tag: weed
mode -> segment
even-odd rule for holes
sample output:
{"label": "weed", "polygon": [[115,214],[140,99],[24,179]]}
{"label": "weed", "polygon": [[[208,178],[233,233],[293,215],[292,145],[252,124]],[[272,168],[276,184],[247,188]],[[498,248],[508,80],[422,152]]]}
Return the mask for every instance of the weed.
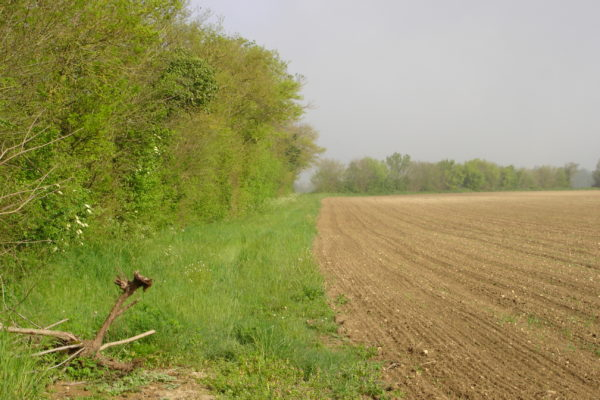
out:
{"label": "weed", "polygon": [[348,297],[343,294],[339,294],[336,298],[335,300],[335,304],[339,306],[341,306],[346,304],[350,301]]}
{"label": "weed", "polygon": [[65,368],[65,373],[68,378],[74,380],[79,380],[84,381],[95,380],[103,377],[106,373],[106,369],[98,364],[95,360],[88,358],[79,358]]}
{"label": "weed", "polygon": [[518,319],[518,317],[514,315],[508,314],[507,314],[500,317],[500,324],[503,325],[508,323],[511,324],[516,324]]}
{"label": "weed", "polygon": [[110,383],[104,383],[99,385],[95,388],[101,393],[104,393],[113,396],[119,395],[126,392],[134,392],[140,389],[139,388],[154,382],[172,382],[176,379],[164,373],[149,371],[137,371]]}
{"label": "weed", "polygon": [[539,319],[539,318],[532,314],[529,314],[527,318],[527,324],[531,327],[541,327],[543,324],[542,320]]}

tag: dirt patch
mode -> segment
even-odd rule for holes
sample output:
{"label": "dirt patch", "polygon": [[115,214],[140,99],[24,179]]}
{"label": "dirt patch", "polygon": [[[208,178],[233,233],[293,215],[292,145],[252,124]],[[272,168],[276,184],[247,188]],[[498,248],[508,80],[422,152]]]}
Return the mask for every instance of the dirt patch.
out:
{"label": "dirt patch", "polygon": [[318,223],[319,233],[314,249],[326,276],[330,299],[345,298],[345,303],[331,301],[340,313],[340,329],[353,340],[377,347],[386,365],[385,373],[391,384],[399,386],[410,399],[600,399],[600,191],[579,191],[570,192],[499,193],[401,196],[325,199]]}
{"label": "dirt patch", "polygon": [[84,399],[88,397],[116,400],[148,400],[152,399],[161,400],[212,400],[216,398],[210,393],[206,387],[199,383],[204,376],[199,372],[183,369],[171,369],[152,371],[153,376],[158,377],[155,381],[140,386],[134,385],[129,389],[117,395],[111,395],[107,390],[106,385],[91,384],[86,382],[57,382],[49,388],[50,398],[54,400],[63,399]]}

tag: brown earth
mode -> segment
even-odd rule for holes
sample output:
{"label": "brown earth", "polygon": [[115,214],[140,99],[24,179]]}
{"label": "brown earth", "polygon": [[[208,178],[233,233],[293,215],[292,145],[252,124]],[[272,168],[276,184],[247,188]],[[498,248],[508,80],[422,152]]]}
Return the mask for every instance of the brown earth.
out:
{"label": "brown earth", "polygon": [[57,382],[48,388],[49,396],[51,400],[83,400],[88,397],[116,400],[214,400],[215,398],[204,385],[198,382],[205,376],[200,372],[184,369],[175,369],[147,371],[160,379],[158,379],[145,385],[135,386],[119,395],[112,396],[107,394],[98,393],[98,387],[92,383],[82,382]]}
{"label": "brown earth", "polygon": [[318,223],[319,235],[315,243],[315,251],[326,277],[329,294],[336,304],[342,331],[353,340],[378,347],[387,379],[405,393],[407,399],[600,399],[600,191],[422,195],[324,199]]}

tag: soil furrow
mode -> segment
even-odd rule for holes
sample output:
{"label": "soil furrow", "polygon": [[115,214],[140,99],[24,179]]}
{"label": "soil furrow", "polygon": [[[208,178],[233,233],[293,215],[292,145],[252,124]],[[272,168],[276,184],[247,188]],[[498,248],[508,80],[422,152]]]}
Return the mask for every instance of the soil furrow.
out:
{"label": "soil furrow", "polygon": [[600,192],[555,192],[544,196],[539,193],[520,193],[410,196],[325,199],[318,224],[319,235],[315,243],[315,251],[327,279],[329,293],[334,299],[343,294],[349,301],[337,306],[342,330],[353,340],[377,347],[383,360],[387,360],[386,376],[411,398],[420,399],[599,399],[600,389]]}

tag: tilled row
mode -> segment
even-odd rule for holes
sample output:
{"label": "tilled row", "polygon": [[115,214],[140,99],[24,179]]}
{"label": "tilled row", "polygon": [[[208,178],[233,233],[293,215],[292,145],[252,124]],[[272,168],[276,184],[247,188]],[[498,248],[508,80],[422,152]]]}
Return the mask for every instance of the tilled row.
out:
{"label": "tilled row", "polygon": [[[600,387],[600,192],[563,192],[559,193],[521,193],[353,198],[332,198],[324,200],[318,224],[319,232],[315,250],[327,279],[331,296],[345,295],[351,301],[339,307],[343,330],[353,339],[378,347],[387,366],[386,373],[410,398],[515,399],[559,398],[598,399]],[[568,209],[566,220],[561,213],[563,209]]]}

